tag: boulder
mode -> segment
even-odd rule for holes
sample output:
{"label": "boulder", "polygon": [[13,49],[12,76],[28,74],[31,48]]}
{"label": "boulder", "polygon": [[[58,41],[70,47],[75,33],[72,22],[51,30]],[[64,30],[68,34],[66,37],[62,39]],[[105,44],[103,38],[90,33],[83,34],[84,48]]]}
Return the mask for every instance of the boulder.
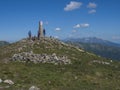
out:
{"label": "boulder", "polygon": [[35,86],[32,86],[28,89],[31,90],[39,90],[41,89]]}
{"label": "boulder", "polygon": [[7,79],[8,80],[4,80],[4,83],[12,85],[15,83],[11,80]]}

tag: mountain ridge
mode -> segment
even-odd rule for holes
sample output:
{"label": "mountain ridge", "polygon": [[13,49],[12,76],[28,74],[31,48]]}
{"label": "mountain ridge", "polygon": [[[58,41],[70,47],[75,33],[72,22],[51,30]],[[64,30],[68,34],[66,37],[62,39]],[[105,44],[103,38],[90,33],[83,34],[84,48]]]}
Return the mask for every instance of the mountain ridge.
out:
{"label": "mountain ridge", "polygon": [[79,39],[80,38],[76,39],[67,39],[65,42],[69,43],[84,49],[85,50],[89,52],[91,52],[106,58],[116,60],[120,60],[120,44],[118,44],[105,40],[100,39],[98,38],[93,37],[89,38],[85,38]]}
{"label": "mountain ridge", "polygon": [[89,43],[93,43],[100,44],[108,46],[111,46],[120,47],[120,44],[116,43],[106,40],[101,39],[96,37],[86,37],[82,38],[68,38],[62,41],[69,41],[76,42]]}

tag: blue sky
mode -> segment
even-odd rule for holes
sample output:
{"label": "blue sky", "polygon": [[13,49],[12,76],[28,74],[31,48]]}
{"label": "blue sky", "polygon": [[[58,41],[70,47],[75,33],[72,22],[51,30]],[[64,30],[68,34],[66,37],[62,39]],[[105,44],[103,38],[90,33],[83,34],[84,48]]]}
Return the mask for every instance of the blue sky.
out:
{"label": "blue sky", "polygon": [[32,32],[32,35],[36,35],[38,30],[38,24],[39,20],[42,20],[44,24],[44,28],[46,29],[47,36],[53,36],[62,39],[67,38],[92,37],[96,37],[115,42],[120,43],[120,0],[0,0],[0,40],[13,41],[19,40],[26,37],[29,30],[33,31]]}

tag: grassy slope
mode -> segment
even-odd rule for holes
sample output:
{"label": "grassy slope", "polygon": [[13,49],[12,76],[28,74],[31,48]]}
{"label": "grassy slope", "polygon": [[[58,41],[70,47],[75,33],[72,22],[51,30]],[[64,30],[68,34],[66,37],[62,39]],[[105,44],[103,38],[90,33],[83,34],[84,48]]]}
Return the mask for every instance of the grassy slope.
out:
{"label": "grassy slope", "polygon": [[[33,85],[34,85],[41,88],[41,90],[120,90],[120,72],[119,67],[120,69],[120,63],[118,62],[113,62],[109,65],[105,65],[96,63],[90,63],[94,60],[100,60],[108,62],[110,62],[110,61],[86,52],[82,52],[77,49],[74,47],[67,46],[58,42],[54,42],[47,40],[46,40],[42,43],[35,43],[32,47],[31,44],[25,43],[16,43],[0,48],[0,56],[1,60],[5,57],[10,57],[15,53],[17,53],[17,48],[21,47],[26,45],[28,47],[24,48],[23,47],[23,51],[29,51],[33,50],[34,53],[45,53],[50,54],[55,53],[58,55],[64,55],[68,56],[69,59],[71,59],[73,64],[69,65],[60,65],[62,66],[57,65],[57,66],[50,64],[40,64],[26,63],[14,62],[4,63],[1,61],[0,65],[0,78],[5,79],[10,79],[14,81],[16,83],[8,89],[5,90],[20,90],[21,87],[24,90],[28,90],[29,87]],[[0,86],[6,86],[6,85],[2,83]]]}
{"label": "grassy slope", "polygon": [[74,42],[67,42],[77,46],[84,48],[85,51],[86,49],[86,51],[94,53],[103,57],[108,58],[114,60],[119,60],[120,62],[120,47],[110,46],[100,44],[92,43],[88,43]]}

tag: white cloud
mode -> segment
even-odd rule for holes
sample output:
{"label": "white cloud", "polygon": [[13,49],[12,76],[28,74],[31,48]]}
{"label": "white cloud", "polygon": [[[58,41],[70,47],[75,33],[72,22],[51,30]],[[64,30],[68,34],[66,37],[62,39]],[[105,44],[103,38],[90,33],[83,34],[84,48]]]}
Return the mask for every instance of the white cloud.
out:
{"label": "white cloud", "polygon": [[64,9],[66,11],[71,11],[79,8],[83,5],[82,4],[81,2],[71,1],[69,4],[68,3]]}
{"label": "white cloud", "polygon": [[93,3],[90,2],[87,6],[89,8],[96,8],[97,6],[97,4]]}
{"label": "white cloud", "polygon": [[82,24],[77,24],[72,28],[86,28],[90,26],[90,24],[86,23]]}
{"label": "white cloud", "polygon": [[81,26],[82,25],[78,24],[73,27],[74,28],[80,28]]}
{"label": "white cloud", "polygon": [[81,24],[81,27],[86,28],[90,26],[90,24],[86,23],[85,24]]}
{"label": "white cloud", "polygon": [[55,31],[60,31],[62,29],[60,28],[55,28]]}
{"label": "white cloud", "polygon": [[97,10],[93,9],[87,12],[90,14],[96,13],[96,11]]}

